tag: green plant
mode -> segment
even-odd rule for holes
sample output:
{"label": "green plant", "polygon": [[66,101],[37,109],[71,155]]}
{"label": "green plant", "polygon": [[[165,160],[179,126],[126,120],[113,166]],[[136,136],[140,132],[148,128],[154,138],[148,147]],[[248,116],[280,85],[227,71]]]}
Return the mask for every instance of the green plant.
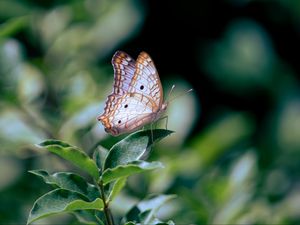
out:
{"label": "green plant", "polygon": [[[161,163],[156,161],[150,162],[141,159],[150,154],[152,145],[157,141],[171,134],[172,131],[160,129],[156,129],[151,132],[150,130],[136,132],[128,136],[113,146],[109,151],[98,145],[93,154],[93,159],[80,149],[67,143],[57,140],[47,140],[37,145],[40,149],[45,149],[55,154],[72,163],[85,172],[92,178],[93,184],[88,182],[87,179],[75,173],[67,172],[59,172],[51,174],[44,170],[35,170],[29,172],[42,178],[45,183],[52,185],[55,189],[45,194],[36,200],[32,208],[28,218],[27,224],[42,218],[55,214],[67,212],[73,213],[82,224],[105,224],[112,225],[115,223],[111,211],[110,204],[119,193],[125,185],[128,177],[135,174],[163,167]],[[161,222],[155,215],[156,212],[161,205],[173,197],[172,195],[156,195],[143,200],[136,205],[122,218],[121,223],[128,224],[173,224],[172,220],[165,223]]]}

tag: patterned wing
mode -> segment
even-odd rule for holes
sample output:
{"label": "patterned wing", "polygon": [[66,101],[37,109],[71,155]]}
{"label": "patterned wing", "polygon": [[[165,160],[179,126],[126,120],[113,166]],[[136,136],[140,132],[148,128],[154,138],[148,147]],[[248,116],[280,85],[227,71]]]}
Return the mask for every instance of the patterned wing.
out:
{"label": "patterned wing", "polygon": [[103,114],[98,117],[98,121],[104,115],[105,115],[109,114],[112,109],[115,108],[116,100],[121,96],[128,91],[130,83],[134,75],[135,67],[135,61],[126,53],[121,51],[117,51],[112,58],[111,62],[113,66],[114,72],[114,78],[113,91],[107,98],[106,103]]}
{"label": "patterned wing", "polygon": [[134,75],[130,84],[129,92],[132,93],[139,93],[143,95],[147,96],[155,102],[157,107],[156,110],[159,110],[163,102],[163,91],[160,79],[152,59],[150,57],[146,52],[141,52],[138,57],[135,66],[135,71]]}
{"label": "patterned wing", "polygon": [[120,95],[122,95],[128,91],[130,83],[134,75],[135,71],[135,61],[126,53],[121,51],[117,51],[114,55],[112,59],[112,63],[114,71],[114,77],[113,94]]}
{"label": "patterned wing", "polygon": [[99,119],[105,127],[106,132],[110,133],[113,135],[117,135],[123,133],[131,132],[143,126],[148,123],[153,121],[157,119],[158,113],[153,112],[156,106],[154,101],[146,96],[138,93],[128,93],[115,100],[115,107],[110,114]]}
{"label": "patterned wing", "polygon": [[126,53],[118,51],[113,57],[112,62],[114,69],[115,79],[114,84],[113,93],[108,96],[103,114],[98,117],[104,126],[106,132],[116,135],[133,131],[148,123],[157,119],[162,111],[163,94],[160,80],[153,62],[149,55],[147,53],[143,52],[139,55],[136,62],[128,55]]}

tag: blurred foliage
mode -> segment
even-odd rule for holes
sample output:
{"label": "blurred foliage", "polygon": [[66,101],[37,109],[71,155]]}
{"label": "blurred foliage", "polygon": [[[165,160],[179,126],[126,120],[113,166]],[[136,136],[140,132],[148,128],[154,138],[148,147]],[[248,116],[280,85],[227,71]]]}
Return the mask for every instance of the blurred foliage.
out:
{"label": "blurred foliage", "polygon": [[[222,4],[232,7],[235,17],[225,24],[220,35],[196,39],[193,56],[182,55],[182,58],[191,57],[184,67],[191,67],[190,62],[196,62],[197,66],[192,68],[194,74],[184,74],[170,69],[160,73],[166,96],[172,84],[176,84],[174,96],[194,86],[195,91],[171,102],[168,112],[169,118],[168,128],[177,132],[157,146],[151,157],[163,162],[166,168],[146,175],[138,175],[129,179],[127,188],[117,197],[112,212],[117,216],[125,213],[148,193],[177,194],[177,198],[161,208],[158,213],[160,218],[172,218],[177,224],[300,224],[300,188],[300,106],[299,77],[293,61],[299,61],[291,55],[288,59],[282,56],[272,32],[261,21],[268,20],[273,27],[291,28],[296,36],[290,39],[299,38],[300,4],[298,0],[283,1],[223,0]],[[92,149],[99,143],[109,148],[120,139],[111,137],[105,133],[101,124],[95,120],[102,111],[107,94],[112,90],[113,74],[110,58],[117,49],[127,50],[126,43],[136,43],[139,37],[145,38],[143,31],[149,18],[161,12],[160,7],[153,12],[145,1],[125,0],[70,0],[66,1],[2,0],[0,4],[0,197],[0,224],[24,223],[34,200],[49,188],[26,171],[43,168],[52,172],[70,170],[71,165],[59,160],[52,155],[36,151],[34,144],[48,138],[60,139],[85,149]],[[216,14],[212,9],[219,11],[218,5],[211,7],[211,11],[204,12],[210,1],[203,1],[202,5],[181,3],[177,12],[178,2],[174,1],[163,14],[175,23],[180,23],[179,15],[189,18],[193,13]],[[260,3],[264,12],[263,19],[252,18],[241,9]],[[73,217],[63,215],[45,219],[42,223],[71,223],[75,221]],[[148,25],[148,42],[158,36],[165,40],[159,31]],[[168,40],[175,39],[179,49],[186,44],[174,36],[167,36]],[[184,35],[188,28],[176,24],[176,32]],[[153,57],[159,71],[164,62]],[[186,45],[196,38],[187,35]],[[137,53],[146,50],[152,55],[151,49],[134,49]],[[291,42],[292,46],[298,49],[299,42]],[[191,25],[199,22],[190,17]],[[223,99],[232,98],[231,105]],[[206,102],[210,102],[210,109],[204,107]],[[177,46],[169,43],[175,51]],[[201,95],[203,89],[207,90],[205,95]],[[207,28],[201,26],[201,33]],[[164,127],[164,120],[158,126]],[[158,55],[166,50],[160,49]],[[172,65],[181,63],[172,61]],[[211,26],[207,19],[207,27]]]}
{"label": "blurred foliage", "polygon": [[[44,182],[52,186],[53,190],[41,196],[35,201],[28,217],[27,225],[42,218],[63,213],[71,213],[77,217],[82,224],[101,224],[99,225],[107,224],[111,225],[120,223],[121,219],[122,223],[139,224],[163,224],[163,222],[156,217],[156,213],[163,204],[174,197],[173,195],[150,195],[136,205],[123,216],[114,223],[115,219],[111,212],[109,205],[122,190],[126,184],[128,177],[164,167],[159,161],[148,162],[141,159],[151,152],[152,146],[160,140],[170,135],[175,132],[164,129],[154,129],[152,130],[141,130],[129,135],[116,144],[109,150],[102,147],[94,149],[93,158],[90,158],[84,151],[77,147],[61,141],[50,139],[36,145],[43,150],[47,150],[67,161],[88,174],[87,180],[76,173],[62,172],[51,174],[44,170],[34,170],[29,172],[43,179]],[[174,224],[171,220],[166,224]],[[92,179],[93,183],[87,182]]]}

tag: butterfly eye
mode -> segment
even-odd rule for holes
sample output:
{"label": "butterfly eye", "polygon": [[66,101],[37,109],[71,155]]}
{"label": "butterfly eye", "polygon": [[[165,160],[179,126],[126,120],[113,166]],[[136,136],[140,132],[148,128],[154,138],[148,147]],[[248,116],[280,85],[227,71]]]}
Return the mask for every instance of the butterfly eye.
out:
{"label": "butterfly eye", "polygon": [[121,120],[119,120],[118,122],[120,125],[121,121]]}
{"label": "butterfly eye", "polygon": [[140,90],[143,90],[144,89],[144,85],[141,85],[140,88]]}
{"label": "butterfly eye", "polygon": [[123,107],[126,108],[128,107],[128,104],[127,104]]}

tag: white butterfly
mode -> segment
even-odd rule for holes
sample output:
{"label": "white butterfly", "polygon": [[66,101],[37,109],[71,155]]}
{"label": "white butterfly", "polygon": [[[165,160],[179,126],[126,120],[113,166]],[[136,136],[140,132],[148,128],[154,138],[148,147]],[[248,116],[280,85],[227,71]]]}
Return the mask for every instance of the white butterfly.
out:
{"label": "white butterfly", "polygon": [[163,91],[159,76],[152,60],[146,52],[141,52],[135,62],[129,55],[121,51],[117,51],[112,58],[112,63],[114,70],[114,79],[113,92],[108,97],[106,101],[106,105],[104,109],[104,113],[97,118],[105,126],[105,131],[115,136],[136,130],[147,124],[158,120],[167,107],[167,102],[163,102]]}

